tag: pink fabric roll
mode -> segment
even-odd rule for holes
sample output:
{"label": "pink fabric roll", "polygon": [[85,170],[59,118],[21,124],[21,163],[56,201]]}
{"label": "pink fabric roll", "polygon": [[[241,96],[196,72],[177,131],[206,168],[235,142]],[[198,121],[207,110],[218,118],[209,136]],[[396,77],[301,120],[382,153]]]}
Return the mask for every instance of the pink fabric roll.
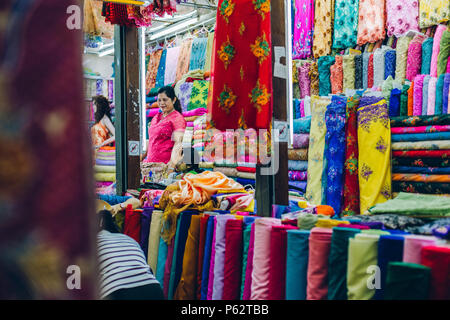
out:
{"label": "pink fabric roll", "polygon": [[422,107],[423,87],[423,82],[426,75],[419,74],[415,76],[414,81],[413,102],[413,114],[414,116],[418,116],[422,115]]}
{"label": "pink fabric roll", "polygon": [[301,100],[300,105],[300,114],[302,118],[305,117],[304,102],[304,100]]}
{"label": "pink fabric roll", "polygon": [[405,237],[404,243],[403,258],[403,262],[421,264],[421,253],[422,247],[427,246],[434,245],[436,242],[436,238],[429,236],[409,235]]}
{"label": "pink fabric roll", "polygon": [[297,227],[289,225],[284,225],[280,226],[273,226],[271,231],[270,258],[269,287],[269,300],[285,300],[286,292],[286,271],[287,237],[287,230],[298,229]]}
{"label": "pink fabric roll", "polygon": [[207,111],[206,109],[202,108],[198,108],[196,109],[195,109],[188,111],[182,113],[183,117],[187,117],[198,116],[204,115]]}
{"label": "pink fabric roll", "polygon": [[217,221],[215,217],[214,219],[214,227],[212,243],[211,251],[210,264],[209,276],[208,281],[208,285],[207,300],[211,300],[212,298],[213,291],[214,273],[215,252],[216,233],[216,229]]}
{"label": "pink fabric roll", "polygon": [[332,228],[319,228],[315,227],[311,231],[309,239],[309,252],[307,278],[307,300],[326,300],[328,291],[328,260],[331,244]]}
{"label": "pink fabric roll", "polygon": [[[430,75],[434,77],[437,77],[437,62],[438,56],[440,49],[440,42],[443,34],[446,29],[446,25],[438,25],[435,32],[433,43],[433,47],[431,61],[430,71]],[[447,71],[448,73],[448,69],[447,67]]]}
{"label": "pink fabric roll", "polygon": [[243,220],[239,219],[231,219],[226,222],[225,239],[224,273],[223,289],[222,294],[222,300],[240,300],[240,288],[242,268],[242,232]]}
{"label": "pink fabric roll", "polygon": [[147,110],[147,118],[152,118],[157,115],[160,111],[160,109],[158,108],[155,108]]}
{"label": "pink fabric roll", "polygon": [[250,300],[251,294],[252,275],[253,269],[254,246],[255,230],[255,224],[253,223],[251,227],[251,230],[249,242],[249,246],[247,258],[246,272],[245,279],[243,294],[243,300]]}
{"label": "pink fabric roll", "polygon": [[413,81],[416,75],[420,73],[421,65],[422,45],[423,41],[427,38],[425,35],[416,35],[410,43],[408,49],[407,58],[406,79]]}
{"label": "pink fabric roll", "polygon": [[435,104],[436,92],[436,88],[437,78],[431,77],[429,81],[428,88],[428,94],[427,111],[427,115],[434,115],[435,113]]}
{"label": "pink fabric roll", "polygon": [[449,57],[447,62],[446,73],[450,73],[450,57]]}
{"label": "pink fabric roll", "polygon": [[186,126],[189,127],[194,127],[194,122],[190,121],[188,122],[186,122]]}
{"label": "pink fabric roll", "polygon": [[252,284],[251,289],[251,300],[267,300],[269,297],[269,286],[270,258],[270,245],[271,241],[270,239],[272,226],[281,225],[281,220],[272,218],[260,218],[255,221],[254,255],[253,260]]}

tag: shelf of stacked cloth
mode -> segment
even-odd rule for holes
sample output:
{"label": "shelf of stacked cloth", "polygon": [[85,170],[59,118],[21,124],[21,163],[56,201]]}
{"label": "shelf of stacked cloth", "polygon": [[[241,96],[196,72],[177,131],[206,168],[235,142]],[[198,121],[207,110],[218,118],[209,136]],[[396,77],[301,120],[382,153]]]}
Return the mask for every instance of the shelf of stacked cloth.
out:
{"label": "shelf of stacked cloth", "polygon": [[294,120],[293,124],[294,126],[294,134],[292,144],[293,148],[288,150],[288,165],[289,183],[290,191],[299,191],[302,195],[306,192],[307,182],[308,157],[309,141],[309,136],[311,121],[311,116],[309,115]]}
{"label": "shelf of stacked cloth", "polygon": [[392,192],[403,192],[433,194],[450,194],[450,166],[449,162],[450,152],[450,114],[443,115],[408,117],[397,117],[391,118],[392,162],[393,163],[392,172]]}
{"label": "shelf of stacked cloth", "polygon": [[95,157],[96,158],[94,167],[96,186],[98,188],[102,188],[107,187],[113,184],[116,180],[116,154],[115,147],[109,147],[105,146],[97,150]]}

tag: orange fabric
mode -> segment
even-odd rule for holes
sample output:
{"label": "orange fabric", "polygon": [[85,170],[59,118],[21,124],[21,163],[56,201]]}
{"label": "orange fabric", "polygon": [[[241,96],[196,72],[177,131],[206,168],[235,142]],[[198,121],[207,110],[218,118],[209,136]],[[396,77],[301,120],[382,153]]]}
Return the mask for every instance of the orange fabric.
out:
{"label": "orange fabric", "polygon": [[407,92],[408,94],[408,116],[413,116],[413,98],[414,86],[414,82],[411,82],[411,85]]}
{"label": "orange fabric", "polygon": [[185,247],[181,277],[173,298],[175,300],[194,300],[196,297],[197,283],[197,271],[199,243],[200,229],[200,223],[201,215],[193,215],[191,218],[191,223],[189,229]]}
{"label": "orange fabric", "polygon": [[100,145],[110,137],[108,129],[100,122],[98,123],[97,123],[91,128],[91,132],[92,142],[94,146],[98,146]]}
{"label": "orange fabric", "polygon": [[395,181],[405,181],[426,182],[438,182],[449,183],[450,181],[450,175],[444,174],[441,175],[437,174],[436,175],[430,174],[412,174],[400,173],[396,173],[392,175],[392,180]]}
{"label": "orange fabric", "polygon": [[332,216],[334,215],[334,211],[333,207],[326,205],[318,205],[316,208],[317,214],[325,215],[328,216]]}

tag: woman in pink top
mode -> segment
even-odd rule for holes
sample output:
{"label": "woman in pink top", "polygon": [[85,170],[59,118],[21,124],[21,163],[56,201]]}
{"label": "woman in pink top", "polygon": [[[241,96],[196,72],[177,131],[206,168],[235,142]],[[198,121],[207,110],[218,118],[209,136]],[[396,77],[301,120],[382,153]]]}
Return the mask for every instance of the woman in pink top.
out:
{"label": "woman in pink top", "polygon": [[141,156],[141,160],[145,163],[155,163],[155,162],[167,164],[169,168],[173,168],[182,157],[182,143],[186,122],[181,113],[181,106],[179,101],[175,94],[173,87],[169,86],[164,86],[158,92],[158,103],[160,111],[152,120],[149,126],[149,139],[146,153]]}

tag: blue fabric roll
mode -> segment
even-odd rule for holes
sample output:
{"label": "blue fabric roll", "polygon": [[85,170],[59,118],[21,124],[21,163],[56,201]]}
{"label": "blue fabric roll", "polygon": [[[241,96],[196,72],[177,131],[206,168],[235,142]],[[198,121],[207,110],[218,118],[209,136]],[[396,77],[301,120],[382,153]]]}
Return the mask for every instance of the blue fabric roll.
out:
{"label": "blue fabric roll", "polygon": [[406,142],[417,141],[438,140],[450,140],[450,132],[434,132],[430,133],[422,133],[400,134],[392,134],[391,137],[391,141],[394,142]]}
{"label": "blue fabric roll", "polygon": [[400,235],[381,235],[378,242],[378,266],[380,269],[380,275],[381,285],[380,289],[376,289],[374,299],[379,300],[383,299],[384,291],[386,280],[388,263],[394,261],[403,261],[403,255],[404,237]]}
{"label": "blue fabric roll", "polygon": [[256,181],[252,179],[238,178],[240,177],[236,178],[236,182],[237,182],[244,186],[246,185],[250,185],[254,186],[256,185]]}
{"label": "blue fabric roll", "polygon": [[428,174],[450,174],[450,167],[418,167],[398,166],[393,166],[392,172],[395,173],[409,173]]}
{"label": "blue fabric roll", "polygon": [[387,50],[385,54],[385,62],[384,79],[386,79],[390,76],[392,76],[392,78],[395,78],[396,64],[396,51],[394,50]]}
{"label": "blue fabric roll", "polygon": [[152,97],[148,97],[147,95],[146,99],[146,103],[149,104],[151,104],[157,101],[157,96]]}
{"label": "blue fabric roll", "polygon": [[308,161],[294,160],[288,160],[288,168],[289,170],[302,171],[306,171],[308,167]]}
{"label": "blue fabric roll", "polygon": [[430,74],[431,65],[432,53],[433,44],[434,38],[430,38],[426,39],[422,44],[421,68],[421,74]]}
{"label": "blue fabric roll", "polygon": [[201,292],[201,300],[207,300],[208,285],[209,279],[210,264],[212,244],[214,229],[214,221],[215,217],[211,215],[208,219],[206,233],[204,250],[204,254],[202,267],[202,271]]}
{"label": "blue fabric roll", "polygon": [[390,101],[389,106],[389,117],[393,117],[400,116],[400,99],[402,90],[398,89],[395,88],[391,90],[391,93],[389,101]]}
{"label": "blue fabric roll", "polygon": [[295,188],[293,189],[299,189],[304,192],[306,192],[307,182],[303,181],[289,181],[288,183],[290,188],[293,187]]}
{"label": "blue fabric roll", "polygon": [[328,277],[328,300],[348,300],[347,291],[347,271],[348,249],[349,239],[353,237],[362,230],[351,228],[339,227],[335,227],[332,234],[329,258]]}
{"label": "blue fabric roll", "polygon": [[148,259],[148,242],[150,229],[151,219],[152,219],[153,207],[144,207],[141,215],[141,219],[140,224],[141,222],[140,237],[140,245],[145,255],[146,259]]}
{"label": "blue fabric roll", "polygon": [[286,300],[306,300],[307,277],[307,273],[309,250],[309,239],[310,231],[300,230],[287,230],[286,267]]}
{"label": "blue fabric roll", "polygon": [[298,134],[303,133],[308,133],[310,132],[311,120],[311,116],[307,116],[299,119],[296,119],[293,121],[294,133]]}
{"label": "blue fabric roll", "polygon": [[190,211],[186,211],[181,213],[178,219],[178,223],[175,238],[174,251],[171,269],[171,272],[169,284],[168,299],[170,300],[172,299],[181,277],[183,260],[185,248],[188,232],[191,222],[192,215],[197,213]]}
{"label": "blue fabric roll", "polygon": [[168,251],[168,246],[162,238],[160,238],[158,252],[158,258],[156,272],[155,276],[161,285],[162,289],[164,286],[164,276],[165,264],[167,259]]}
{"label": "blue fabric roll", "polygon": [[133,197],[129,196],[123,196],[111,195],[107,195],[97,194],[97,196],[100,200],[104,201],[113,206],[114,205],[125,202],[126,201],[131,198]]}
{"label": "blue fabric roll", "polygon": [[293,103],[294,109],[294,119],[298,119],[301,118],[301,112],[300,108],[301,100],[299,99],[294,99]]}
{"label": "blue fabric roll", "polygon": [[448,110],[449,99],[448,98],[450,87],[450,73],[446,74],[445,73],[443,88],[442,107],[442,113],[445,114],[449,113]]}
{"label": "blue fabric roll", "polygon": [[436,89],[435,108],[435,115],[438,115],[443,113],[443,89],[445,74],[441,74],[438,78],[436,85]]}
{"label": "blue fabric roll", "polygon": [[206,50],[207,42],[208,38],[204,37],[202,38],[195,38],[192,43],[190,61],[189,67],[189,71],[199,69],[203,70],[205,65],[206,54]]}
{"label": "blue fabric roll", "polygon": [[161,55],[161,56],[157,72],[155,86],[157,88],[163,87],[164,85],[165,69],[166,61],[167,49],[164,49]]}

